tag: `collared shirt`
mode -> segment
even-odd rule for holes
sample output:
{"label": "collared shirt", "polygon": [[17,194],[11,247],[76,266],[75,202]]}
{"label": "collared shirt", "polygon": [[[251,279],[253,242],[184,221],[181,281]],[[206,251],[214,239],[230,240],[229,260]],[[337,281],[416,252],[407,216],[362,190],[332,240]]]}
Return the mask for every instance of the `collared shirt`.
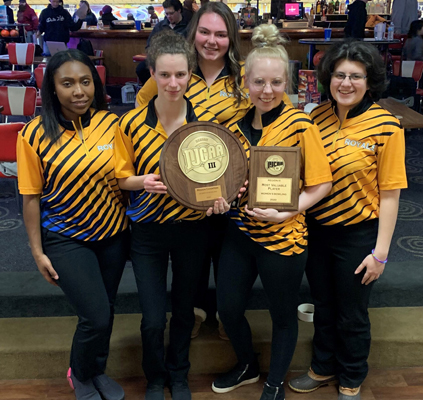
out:
{"label": "collared shirt", "polygon": [[330,164],[333,177],[333,186],[329,194],[307,212],[321,225],[350,225],[377,218],[379,213],[380,190],[390,190],[406,188],[407,184],[405,165],[405,150],[404,131],[400,123],[393,115],[366,96],[362,102],[356,107],[348,112],[346,117],[341,125],[336,113],[336,102],[327,102],[315,108],[311,113],[311,117],[318,126],[320,130],[326,154]]}
{"label": "collared shirt", "polygon": [[[154,104],[155,96],[148,104],[130,111],[120,118],[116,135],[116,178],[127,178],[135,175],[139,176],[149,174],[160,174],[159,161],[162,149],[168,137],[156,114]],[[198,220],[205,217],[205,212],[192,210],[179,204],[168,194],[149,193],[144,190],[130,191],[130,204],[127,209],[127,214],[132,221],[141,223],[156,222],[162,223],[178,220]],[[184,125],[190,122],[201,121],[217,122],[214,115],[199,106],[193,106],[187,99],[187,112]]]}
{"label": "collared shirt", "polygon": [[[317,126],[313,123],[307,115],[289,105],[282,102],[278,107],[262,115],[262,135],[257,145],[266,146],[300,147],[302,157],[300,187],[317,185],[332,181],[329,165],[324,152],[322,143]],[[302,253],[307,245],[307,228],[305,222],[305,212],[300,213],[280,223],[261,221],[251,217],[245,212],[244,207],[248,202],[248,190],[243,196],[237,206],[231,207],[230,216],[240,229],[253,240],[267,249],[285,256],[289,256]],[[249,160],[250,150],[251,126],[255,111],[254,106],[241,121],[235,121],[228,124],[229,129],[235,133],[241,142]]]}
{"label": "collared shirt", "polygon": [[53,143],[46,137],[41,121],[41,117],[37,117],[27,124],[19,135],[17,145],[19,190],[22,195],[40,195],[41,224],[44,228],[68,237],[86,241],[100,240],[114,235],[128,227],[124,208],[121,202],[122,195],[115,178],[114,167],[114,139],[118,117],[113,113],[91,109],[80,121],[83,128],[83,138],[82,141],[72,123],[61,118],[60,122],[61,136],[59,141]]}

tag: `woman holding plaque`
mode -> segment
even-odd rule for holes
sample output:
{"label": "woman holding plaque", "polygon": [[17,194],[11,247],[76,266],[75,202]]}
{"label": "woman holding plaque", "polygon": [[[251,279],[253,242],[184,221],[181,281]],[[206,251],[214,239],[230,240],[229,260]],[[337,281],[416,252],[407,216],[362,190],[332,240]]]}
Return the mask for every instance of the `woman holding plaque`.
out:
{"label": "woman holding plaque", "polygon": [[[154,36],[148,54],[148,61],[152,78],[156,82],[158,93],[150,102],[127,113],[120,119],[116,136],[116,174],[120,188],[130,191],[130,201],[127,211],[132,226],[131,255],[143,316],[141,327],[143,350],[143,368],[148,382],[145,400],[164,399],[164,384],[169,381],[173,400],[191,400],[191,395],[187,381],[189,366],[189,350],[191,333],[194,323],[193,302],[201,272],[201,267],[207,248],[206,212],[196,211],[182,206],[167,194],[167,189],[160,179],[159,161],[162,149],[168,137],[178,128],[190,122],[201,121],[217,122],[215,116],[200,106],[193,105],[184,95],[192,71],[195,67],[195,54],[184,38],[169,29]],[[170,322],[169,345],[165,359],[164,332],[166,327],[167,275],[169,256],[171,257],[173,274],[171,291],[172,315]],[[228,211],[222,206],[221,212]]]}
{"label": "woman holding plaque", "polygon": [[367,361],[370,347],[370,325],[367,308],[372,287],[384,270],[397,217],[400,190],[406,187],[404,131],[395,117],[375,103],[386,88],[386,68],[375,47],[359,41],[341,43],[333,46],[327,51],[318,68],[318,78],[331,100],[312,110],[311,117],[320,129],[327,156],[331,166],[334,184],[330,193],[308,211],[309,241],[309,258],[306,271],[315,305],[314,321],[315,329],[313,344],[314,352],[309,372],[289,382],[291,389],[301,392],[310,392],[324,385],[339,380],[339,400],[360,400],[360,386],[366,377],[368,369]]}
{"label": "woman holding plaque", "polygon": [[304,211],[319,201],[330,190],[332,178],[318,129],[306,115],[283,101],[288,78],[289,59],[278,30],[275,25],[263,25],[254,29],[252,39],[255,47],[246,59],[245,85],[249,90],[252,107],[241,120],[231,122],[228,127],[237,135],[249,158],[251,146],[274,146],[297,147],[301,149],[302,160],[299,184],[301,188],[298,211],[280,212],[274,209],[247,209],[248,192],[241,197],[238,205],[231,208],[229,214],[231,219],[225,235],[220,261],[217,290],[218,312],[238,358],[238,364],[230,371],[215,380],[211,388],[217,393],[226,393],[242,385],[257,382],[259,378],[259,366],[253,348],[250,326],[244,315],[249,293],[258,274],[270,303],[269,307],[273,323],[271,359],[269,374],[260,400],[284,400],[283,382],[294,352],[298,333],[297,317],[298,293],[307,258],[307,231]]}

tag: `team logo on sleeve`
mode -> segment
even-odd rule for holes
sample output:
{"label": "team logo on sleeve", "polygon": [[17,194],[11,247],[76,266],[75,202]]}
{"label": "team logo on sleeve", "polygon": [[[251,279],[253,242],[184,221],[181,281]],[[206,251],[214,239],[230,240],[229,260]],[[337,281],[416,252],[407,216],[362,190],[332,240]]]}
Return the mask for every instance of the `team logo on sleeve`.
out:
{"label": "team logo on sleeve", "polygon": [[178,163],[183,173],[191,180],[198,183],[206,183],[213,182],[222,176],[228,167],[229,159],[229,153],[226,145],[222,139],[217,135],[213,133],[205,131],[197,131],[186,137],[181,144],[178,150]]}
{"label": "team logo on sleeve", "polygon": [[284,171],[285,167],[285,162],[283,158],[281,156],[277,155],[271,155],[266,159],[265,164],[265,168],[268,173],[275,176],[280,174]]}

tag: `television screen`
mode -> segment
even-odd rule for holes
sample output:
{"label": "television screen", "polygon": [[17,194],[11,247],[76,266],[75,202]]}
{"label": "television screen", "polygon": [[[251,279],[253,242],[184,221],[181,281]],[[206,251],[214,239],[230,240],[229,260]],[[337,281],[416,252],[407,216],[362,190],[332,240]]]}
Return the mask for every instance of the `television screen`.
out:
{"label": "television screen", "polygon": [[301,2],[297,3],[286,3],[285,6],[285,18],[288,19],[302,19],[303,17],[303,4],[304,3]]}

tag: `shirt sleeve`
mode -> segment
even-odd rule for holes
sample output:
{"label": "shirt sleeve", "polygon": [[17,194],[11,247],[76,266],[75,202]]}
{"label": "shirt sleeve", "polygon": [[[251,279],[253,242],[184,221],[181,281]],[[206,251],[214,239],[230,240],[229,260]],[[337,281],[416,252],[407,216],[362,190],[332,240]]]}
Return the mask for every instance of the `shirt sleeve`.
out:
{"label": "shirt sleeve", "polygon": [[20,133],[17,140],[17,154],[18,180],[19,190],[22,195],[28,195],[41,194],[44,186],[44,180],[43,169],[40,158],[33,147],[28,142]]}
{"label": "shirt sleeve", "polygon": [[146,105],[154,96],[158,94],[158,92],[157,85],[154,79],[150,78],[148,80],[138,92],[136,99],[139,106],[140,105]]}
{"label": "shirt sleeve", "polygon": [[379,146],[378,150],[378,182],[380,190],[391,190],[407,188],[407,182],[405,162],[405,148],[404,129],[397,128],[395,132],[384,141],[383,146]]}
{"label": "shirt sleeve", "polygon": [[130,130],[130,126],[127,126],[126,118],[123,116],[117,125],[115,137],[115,149],[114,153],[115,159],[115,174],[116,178],[127,178],[136,175],[135,167],[134,166],[135,160],[135,156],[132,141],[128,134]]}
{"label": "shirt sleeve", "polygon": [[304,180],[305,186],[312,186],[332,181],[333,179],[328,160],[324,151],[323,145],[319,130],[317,126],[313,124],[304,132],[300,139],[300,143],[302,158],[303,162],[302,162],[304,174]]}

